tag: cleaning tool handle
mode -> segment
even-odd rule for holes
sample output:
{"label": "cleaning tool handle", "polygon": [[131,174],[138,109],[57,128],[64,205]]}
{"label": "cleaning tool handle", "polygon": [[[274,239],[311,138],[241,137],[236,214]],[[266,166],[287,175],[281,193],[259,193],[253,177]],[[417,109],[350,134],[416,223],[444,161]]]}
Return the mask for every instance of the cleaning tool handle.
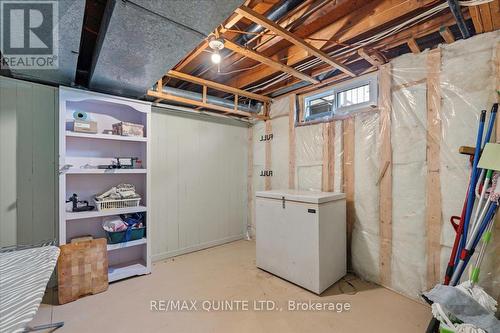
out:
{"label": "cleaning tool handle", "polygon": [[483,143],[482,147],[483,149],[486,144],[486,143],[490,142],[490,140],[493,130],[496,118],[496,116],[498,108],[498,103],[494,103],[490,112],[490,115],[488,127],[486,134],[485,139]]}
{"label": "cleaning tool handle", "polygon": [[[482,141],[484,129],[484,125],[486,117],[486,110],[482,110],[481,113],[479,126],[477,134],[475,150],[474,154],[473,165],[471,175],[471,180],[469,186],[468,195],[467,206],[462,236],[460,240],[460,244],[457,253],[458,254],[464,249],[466,244],[468,232],[468,228],[471,217],[475,199],[475,189],[477,178],[477,166],[482,145]],[[455,262],[458,263],[458,255]]]}
{"label": "cleaning tool handle", "polygon": [[471,280],[475,285],[478,282],[479,278],[480,268],[477,267],[473,269],[471,276]]}

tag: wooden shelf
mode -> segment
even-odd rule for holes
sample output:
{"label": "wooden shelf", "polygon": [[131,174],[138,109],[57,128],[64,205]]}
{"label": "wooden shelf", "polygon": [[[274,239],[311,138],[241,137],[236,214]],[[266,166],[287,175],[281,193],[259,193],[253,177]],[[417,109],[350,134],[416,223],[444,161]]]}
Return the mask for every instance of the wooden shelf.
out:
{"label": "wooden shelf", "polygon": [[108,134],[92,134],[82,133],[70,131],[66,131],[66,137],[84,138],[89,139],[93,139],[114,140],[121,141],[142,142],[146,142],[148,141],[147,137],[140,137],[124,136]]}
{"label": "wooden shelf", "polygon": [[147,241],[145,237],[141,239],[131,241],[114,244],[108,244],[107,246],[107,250],[110,251],[119,249],[124,248],[136,246],[144,244],[146,244]]}
{"label": "wooden shelf", "polygon": [[145,174],[147,173],[147,169],[85,169],[73,168],[68,170],[64,173],[69,174]]}
{"label": "wooden shelf", "polygon": [[123,279],[129,277],[133,276],[146,274],[150,273],[150,272],[145,263],[141,260],[135,261],[124,263],[118,265],[110,266],[108,269],[108,281],[111,282]]}
{"label": "wooden shelf", "polygon": [[66,221],[70,220],[85,219],[99,217],[109,216],[116,215],[133,213],[142,212],[146,212],[147,208],[144,206],[139,206],[137,207],[131,207],[127,208],[113,209],[101,211],[96,210],[85,212],[66,212]]}

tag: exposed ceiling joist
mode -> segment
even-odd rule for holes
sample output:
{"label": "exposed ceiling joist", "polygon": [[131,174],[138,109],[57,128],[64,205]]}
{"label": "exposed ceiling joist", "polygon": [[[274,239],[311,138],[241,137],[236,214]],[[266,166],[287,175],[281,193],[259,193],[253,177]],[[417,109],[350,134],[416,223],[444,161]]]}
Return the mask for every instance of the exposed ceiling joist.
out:
{"label": "exposed ceiling joist", "polygon": [[148,90],[147,96],[154,97],[158,99],[174,102],[190,105],[198,106],[199,107],[231,114],[264,120],[267,118],[262,115],[249,113],[249,112],[240,111],[222,106],[216,105],[201,101],[193,100],[186,98],[177,96],[167,93],[154,90]]}
{"label": "exposed ceiling joist", "polygon": [[168,76],[179,79],[211,88],[219,90],[225,92],[237,95],[247,97],[251,99],[260,101],[265,102],[270,102],[272,99],[269,97],[253,93],[222,84],[197,77],[174,70],[170,70],[167,74]]}
{"label": "exposed ceiling joist", "polygon": [[180,71],[181,70],[185,67],[197,57],[207,48],[208,44],[208,43],[205,39],[198,47],[185,58],[182,60],[180,64],[176,66],[176,69]]}
{"label": "exposed ceiling joist", "polygon": [[372,65],[377,67],[380,66],[386,62],[386,61],[383,55],[379,52],[375,50],[373,50],[370,52],[364,48],[360,48],[357,52],[359,56],[367,61]]}
{"label": "exposed ceiling joist", "polygon": [[408,46],[412,52],[412,53],[417,54],[421,52],[420,48],[417,42],[414,38],[409,38],[407,42]]}
{"label": "exposed ceiling joist", "polygon": [[281,63],[264,56],[252,50],[243,47],[231,41],[227,40],[225,42],[225,47],[229,49],[234,52],[240,53],[244,56],[252,59],[267,65],[277,71],[281,71],[287,73],[300,79],[314,84],[319,83],[319,81],[310,76],[302,73],[289,66],[285,65]]}
{"label": "exposed ceiling joist", "polygon": [[[376,1],[358,1],[352,0],[347,2],[356,5],[356,8],[349,7],[350,11],[330,24],[308,35],[307,38],[311,38],[311,44],[320,50],[330,41],[344,43],[355,37],[382,26],[401,16],[406,15],[433,4],[435,0],[410,1],[406,0]],[[271,75],[276,74],[276,70],[268,68],[262,68],[254,70],[250,73],[244,73],[231,78],[226,84],[242,88]],[[304,48],[293,45],[286,50],[279,51],[284,56],[288,56],[287,61],[287,66],[292,66],[307,59],[310,56]]]}
{"label": "exposed ceiling joist", "polygon": [[293,34],[279,25],[268,19],[264,16],[246,7],[239,7],[235,12],[272,31],[296,46],[306,49],[309,54],[318,58],[332,66],[353,77],[357,76],[345,66],[336,61],[326,53],[306,42],[301,38]]}
{"label": "exposed ceiling joist", "polygon": [[446,43],[450,44],[454,42],[455,40],[455,38],[453,34],[449,28],[445,26],[444,26],[440,28],[439,32],[445,41]]}

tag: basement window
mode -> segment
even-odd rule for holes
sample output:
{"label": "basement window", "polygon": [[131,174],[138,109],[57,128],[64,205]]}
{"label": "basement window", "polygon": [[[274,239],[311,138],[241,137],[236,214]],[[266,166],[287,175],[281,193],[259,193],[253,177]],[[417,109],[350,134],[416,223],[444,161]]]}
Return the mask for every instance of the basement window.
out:
{"label": "basement window", "polygon": [[311,94],[304,97],[304,122],[313,121],[322,118],[330,119],[347,116],[349,113],[372,107],[377,107],[378,89],[378,82],[376,73],[362,77],[340,84],[330,87],[318,93]]}

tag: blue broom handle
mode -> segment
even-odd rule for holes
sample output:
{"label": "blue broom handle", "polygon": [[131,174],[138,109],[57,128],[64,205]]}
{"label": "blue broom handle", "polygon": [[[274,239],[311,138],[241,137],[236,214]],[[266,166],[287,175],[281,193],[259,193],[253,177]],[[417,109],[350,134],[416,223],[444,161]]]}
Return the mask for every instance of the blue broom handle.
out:
{"label": "blue broom handle", "polygon": [[471,180],[469,186],[469,194],[467,202],[466,214],[464,222],[463,232],[457,253],[456,263],[458,262],[457,258],[458,259],[461,252],[465,247],[467,239],[468,231],[468,227],[472,213],[474,203],[475,193],[475,188],[477,180],[477,166],[482,145],[483,134],[486,115],[486,110],[482,110],[481,113],[479,126],[476,140],[476,144],[473,162],[473,166],[471,174]]}

